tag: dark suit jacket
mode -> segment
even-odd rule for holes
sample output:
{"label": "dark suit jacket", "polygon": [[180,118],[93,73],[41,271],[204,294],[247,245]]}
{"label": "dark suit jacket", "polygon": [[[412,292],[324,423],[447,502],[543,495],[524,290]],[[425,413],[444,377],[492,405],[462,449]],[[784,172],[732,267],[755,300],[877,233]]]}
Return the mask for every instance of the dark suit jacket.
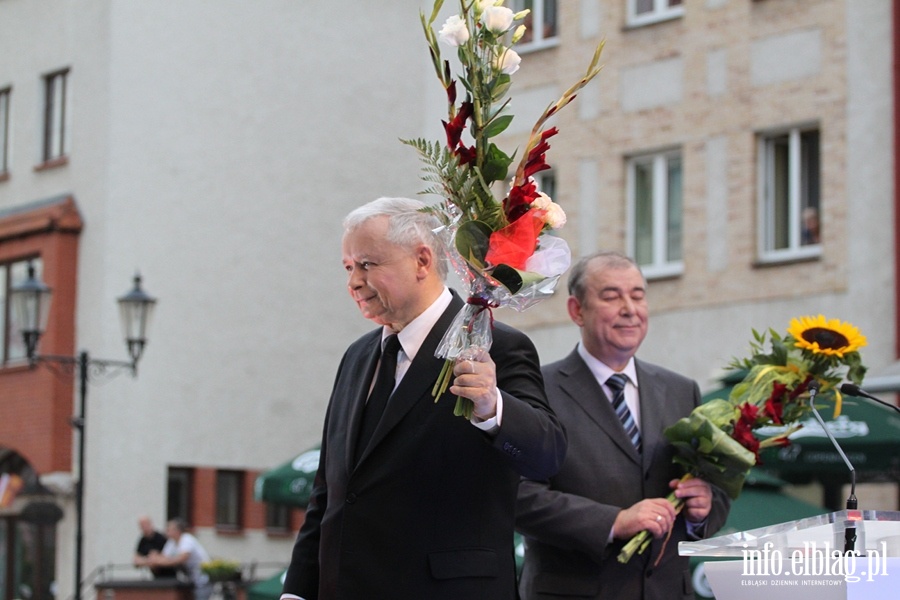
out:
{"label": "dark suit jacket", "polygon": [[431,331],[390,401],[369,446],[355,466],[352,459],[363,408],[379,354],[381,328],[352,343],[341,362],[326,415],[319,467],[305,522],[298,535],[283,590],[310,600],[406,600],[513,599],[516,595],[513,531],[516,494],[520,475],[542,478],[555,474],[565,454],[565,435],[546,401],[537,353],[526,335],[496,322],[491,355],[497,366],[497,378],[504,402],[502,426],[490,435],[452,413],[456,398],[447,392],[435,403],[430,393],[444,362],[433,354],[444,332],[463,304],[457,296]]}
{"label": "dark suit jacket", "polygon": [[[677,555],[678,542],[687,539],[684,517],[676,519],[671,536],[663,549],[663,540],[654,540],[649,549],[623,566],[616,558],[625,542],[606,543],[617,513],[645,498],[664,497],[671,491],[667,482],[684,474],[680,467],[672,463],[673,450],[663,435],[664,429],[689,413],[701,400],[696,382],[660,367],[636,360],[641,412],[642,454],[635,452],[602,388],[576,350],[567,357],[544,367],[546,390],[552,407],[566,428],[569,443],[567,456],[559,472],[548,480],[522,480],[519,493],[517,528],[526,538],[526,555],[520,589],[523,600],[558,598],[579,598],[627,600],[666,600],[693,598],[688,559]],[[707,521],[706,536],[722,527],[730,504],[726,496],[714,486],[714,505]],[[652,565],[665,550],[658,566]]]}

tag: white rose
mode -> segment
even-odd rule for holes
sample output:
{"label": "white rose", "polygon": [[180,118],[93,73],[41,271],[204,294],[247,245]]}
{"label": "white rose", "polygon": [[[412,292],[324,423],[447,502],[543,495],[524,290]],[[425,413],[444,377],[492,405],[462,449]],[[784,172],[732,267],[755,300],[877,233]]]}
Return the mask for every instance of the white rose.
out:
{"label": "white rose", "polygon": [[538,198],[531,202],[530,207],[537,209],[547,209],[552,203],[552,199],[543,192],[539,192]]}
{"label": "white rose", "polygon": [[519,68],[521,61],[520,56],[514,51],[510,49],[504,49],[501,54],[497,58],[495,64],[496,69],[505,74],[510,75],[516,72]]}
{"label": "white rose", "polygon": [[448,18],[440,30],[439,34],[440,40],[451,46],[457,47],[465,43],[469,40],[470,34],[466,26],[466,22],[457,15]]}
{"label": "white rose", "polygon": [[567,217],[562,207],[558,204],[552,202],[546,208],[547,211],[546,222],[552,229],[558,229],[564,226],[567,221]]}
{"label": "white rose", "polygon": [[482,17],[482,22],[487,29],[495,34],[500,34],[505,32],[510,29],[513,21],[513,13],[509,8],[501,6],[490,6],[485,8]]}

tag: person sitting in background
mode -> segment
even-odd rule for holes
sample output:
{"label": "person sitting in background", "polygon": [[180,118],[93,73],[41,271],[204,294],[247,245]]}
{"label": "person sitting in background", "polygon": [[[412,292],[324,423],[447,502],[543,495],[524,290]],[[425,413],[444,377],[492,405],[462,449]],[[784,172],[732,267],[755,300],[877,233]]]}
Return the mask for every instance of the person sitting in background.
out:
{"label": "person sitting in background", "polygon": [[183,569],[194,586],[194,600],[206,600],[210,597],[212,590],[209,578],[201,569],[201,564],[210,560],[207,552],[195,537],[186,531],[187,527],[185,522],[180,519],[174,519],[167,522],[166,533],[169,538],[161,553],[148,557],[150,566],[171,567],[177,567]]}
{"label": "person sitting in background", "polygon": [[141,536],[138,542],[133,562],[136,567],[149,567],[154,578],[176,578],[177,572],[175,568],[167,567],[150,567],[149,558],[150,554],[157,554],[162,551],[167,541],[167,537],[162,532],[155,530],[152,521],[149,516],[141,516],[138,521],[139,527],[141,531]]}

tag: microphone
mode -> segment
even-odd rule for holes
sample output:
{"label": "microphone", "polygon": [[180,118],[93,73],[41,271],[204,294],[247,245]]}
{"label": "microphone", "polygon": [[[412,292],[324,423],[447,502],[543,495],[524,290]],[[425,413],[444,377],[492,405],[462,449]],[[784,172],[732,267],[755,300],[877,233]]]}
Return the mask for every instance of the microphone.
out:
{"label": "microphone", "polygon": [[878,403],[891,408],[900,413],[900,409],[897,405],[886,402],[870,394],[863,390],[858,386],[851,383],[843,383],[839,388],[841,393],[852,396],[863,397],[874,401]]}
{"label": "microphone", "polygon": [[[849,470],[851,478],[851,487],[850,494],[846,502],[846,511],[856,510],[858,506],[855,490],[856,477],[855,469],[849,460],[841,447],[828,428],[815,406],[815,398],[820,388],[820,383],[814,379],[808,386],[808,391],[810,395],[810,407],[817,421]],[[855,552],[855,546],[857,539],[856,527],[852,525],[852,520],[845,524],[845,529],[844,552]]]}

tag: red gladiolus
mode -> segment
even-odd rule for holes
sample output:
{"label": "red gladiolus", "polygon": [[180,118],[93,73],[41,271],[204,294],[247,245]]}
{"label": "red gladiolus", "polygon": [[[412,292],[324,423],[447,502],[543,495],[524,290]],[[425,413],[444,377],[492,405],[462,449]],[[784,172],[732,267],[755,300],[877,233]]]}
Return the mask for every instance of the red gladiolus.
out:
{"label": "red gladiolus", "polygon": [[509,222],[514,222],[526,213],[529,209],[532,202],[539,196],[535,185],[533,181],[529,179],[524,184],[517,186],[513,186],[508,197],[503,200],[503,208]]}
{"label": "red gladiolus", "polygon": [[812,375],[807,375],[806,379],[792,391],[789,395],[789,399],[792,400],[796,399],[798,396],[806,391],[810,382],[813,378]]}
{"label": "red gladiolus", "polygon": [[460,157],[460,165],[465,165],[475,161],[477,156],[477,151],[475,146],[467,147],[461,144],[455,151],[455,154]]}
{"label": "red gladiolus", "polygon": [[542,211],[534,210],[505,227],[491,234],[489,242],[489,249],[485,257],[486,261],[492,265],[504,264],[520,270],[524,270],[526,262],[533,254],[537,245],[537,239],[543,227]]}
{"label": "red gladiolus", "polygon": [[546,161],[546,152],[550,147],[546,140],[558,133],[558,129],[554,127],[542,132],[540,138],[540,142],[529,152],[528,157],[523,170],[523,174],[526,179],[532,176],[533,174],[550,168]]}
{"label": "red gladiolus", "polygon": [[764,414],[770,417],[774,424],[782,425],[783,405],[783,396],[787,389],[785,384],[777,382],[773,384],[773,391],[771,395],[766,401],[764,408]]}
{"label": "red gladiolus", "polygon": [[446,89],[449,104],[454,105],[456,101],[457,96],[456,87],[456,80],[450,80],[450,85]]}
{"label": "red gladiolus", "polygon": [[759,448],[760,442],[753,434],[753,426],[756,420],[758,412],[758,408],[754,405],[745,402],[740,408],[740,415],[734,426],[732,437],[748,450],[754,453],[758,463],[759,458]]}
{"label": "red gladiolus", "polygon": [[473,106],[471,102],[463,102],[459,110],[450,123],[442,121],[444,126],[447,139],[448,147],[455,152],[460,144],[463,131],[464,131],[466,122],[473,112]]}

